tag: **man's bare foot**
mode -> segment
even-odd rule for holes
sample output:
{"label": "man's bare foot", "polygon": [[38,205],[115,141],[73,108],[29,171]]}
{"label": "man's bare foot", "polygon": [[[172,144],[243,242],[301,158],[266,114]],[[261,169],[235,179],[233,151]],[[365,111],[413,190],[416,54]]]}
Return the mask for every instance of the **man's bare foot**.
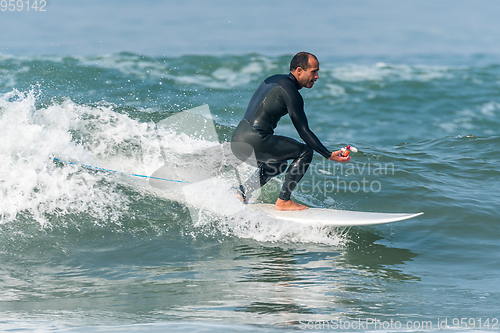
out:
{"label": "man's bare foot", "polygon": [[237,199],[241,201],[243,203],[245,203],[245,201],[241,194],[240,193],[236,193],[235,195]]}
{"label": "man's bare foot", "polygon": [[231,188],[235,190],[235,197],[240,201],[245,204],[247,203],[247,200],[244,194],[244,190],[242,186],[240,186],[240,188],[233,187]]}
{"label": "man's bare foot", "polygon": [[308,209],[308,207],[290,200],[286,201],[278,198],[275,204],[275,209],[279,211],[290,211],[303,210]]}

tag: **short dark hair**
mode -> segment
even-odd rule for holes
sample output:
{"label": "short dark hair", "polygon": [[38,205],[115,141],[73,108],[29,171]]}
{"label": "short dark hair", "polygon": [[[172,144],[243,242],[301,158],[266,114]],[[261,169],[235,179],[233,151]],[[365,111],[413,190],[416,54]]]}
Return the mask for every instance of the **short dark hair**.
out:
{"label": "short dark hair", "polygon": [[317,57],[311,53],[307,52],[298,52],[292,59],[290,63],[290,71],[293,71],[300,67],[306,71],[309,67],[309,57],[311,56],[317,60]]}

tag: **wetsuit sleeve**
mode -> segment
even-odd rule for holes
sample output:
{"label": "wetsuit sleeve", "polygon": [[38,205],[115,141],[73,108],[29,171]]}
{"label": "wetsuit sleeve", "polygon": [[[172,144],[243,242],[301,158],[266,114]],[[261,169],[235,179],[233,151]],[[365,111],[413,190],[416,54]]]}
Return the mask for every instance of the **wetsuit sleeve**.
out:
{"label": "wetsuit sleeve", "polygon": [[298,99],[292,100],[291,107],[288,108],[289,115],[292,121],[300,136],[304,141],[308,145],[313,149],[324,157],[328,159],[331,157],[331,153],[321,142],[317,137],[310,129],[308,125],[308,121],[304,111],[302,98]]}

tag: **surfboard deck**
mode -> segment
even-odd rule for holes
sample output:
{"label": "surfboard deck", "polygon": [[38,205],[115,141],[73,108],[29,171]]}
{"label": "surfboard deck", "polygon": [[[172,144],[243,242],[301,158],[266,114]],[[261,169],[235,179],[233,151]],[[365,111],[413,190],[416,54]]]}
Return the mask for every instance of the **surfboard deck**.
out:
{"label": "surfboard deck", "polygon": [[383,213],[371,212],[351,211],[322,208],[310,208],[300,211],[276,211],[274,204],[249,204],[248,209],[261,211],[274,218],[281,220],[311,225],[316,224],[331,226],[340,226],[338,227],[374,225],[389,223],[400,221],[412,218],[423,214],[423,212],[410,214],[406,213]]}

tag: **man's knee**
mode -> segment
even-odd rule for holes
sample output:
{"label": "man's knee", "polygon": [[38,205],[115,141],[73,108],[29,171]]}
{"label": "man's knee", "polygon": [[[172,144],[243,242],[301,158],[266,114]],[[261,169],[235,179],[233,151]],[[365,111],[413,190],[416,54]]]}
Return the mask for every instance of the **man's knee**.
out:
{"label": "man's knee", "polygon": [[306,145],[304,145],[304,150],[302,154],[304,161],[304,162],[309,163],[311,162],[313,157],[314,151],[310,146]]}

